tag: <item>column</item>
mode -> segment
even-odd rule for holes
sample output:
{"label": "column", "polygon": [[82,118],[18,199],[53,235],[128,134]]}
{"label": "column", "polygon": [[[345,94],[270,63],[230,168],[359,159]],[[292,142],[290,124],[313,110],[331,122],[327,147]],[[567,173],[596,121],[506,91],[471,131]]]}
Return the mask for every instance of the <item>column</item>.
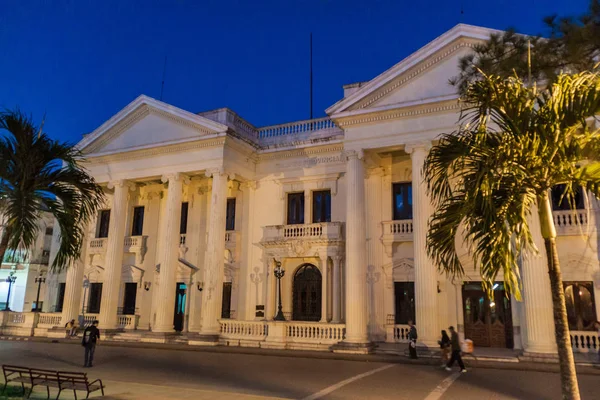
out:
{"label": "column", "polygon": [[275,315],[274,296],[273,294],[276,290],[276,279],[272,274],[273,270],[272,266],[273,260],[269,255],[265,254],[264,253],[264,257],[268,257],[264,261],[264,280],[263,301],[265,309],[264,311],[265,315],[265,320],[272,320]]}
{"label": "column", "polygon": [[174,315],[176,284],[176,277],[178,265],[179,253],[180,225],[183,182],[188,178],[180,172],[162,176],[162,183],[168,182],[168,189],[164,213],[165,217],[165,221],[161,232],[159,232],[162,249],[162,256],[160,259],[160,266],[159,281],[156,296],[158,303],[156,311],[156,318],[153,328],[153,332],[164,333],[169,333],[174,331]]}
{"label": "column", "polygon": [[346,153],[347,159],[347,199],[346,222],[346,254],[345,287],[346,338],[345,343],[364,344],[368,343],[367,324],[368,320],[367,311],[367,296],[366,275],[367,271],[366,248],[365,184],[364,179],[365,175],[362,152],[350,151]]}
{"label": "column", "polygon": [[207,228],[208,234],[207,247],[204,266],[204,287],[202,313],[202,324],[200,333],[203,335],[218,335],[220,331],[220,327],[219,320],[221,316],[223,287],[225,239],[227,188],[228,175],[222,170],[212,170],[205,173],[208,177],[212,176],[211,211]]}
{"label": "column", "polygon": [[320,322],[327,323],[328,299],[328,270],[329,272],[328,263],[328,257],[325,255],[320,258],[321,265],[322,279],[322,287],[321,312],[322,314]]}
{"label": "column", "polygon": [[77,261],[68,266],[67,269],[65,288],[65,295],[63,305],[61,326],[64,326],[69,321],[73,319],[77,320],[79,315],[83,285],[84,265],[81,261]]}
{"label": "column", "polygon": [[405,151],[411,155],[412,165],[412,192],[413,214],[413,237],[415,280],[415,291],[416,327],[418,331],[419,341],[428,346],[436,346],[439,334],[438,295],[437,290],[438,272],[432,261],[428,258],[426,248],[426,239],[428,227],[428,220],[433,211],[431,203],[426,191],[426,185],[423,179],[422,173],[424,162],[430,147],[430,143],[420,143],[405,146]]}
{"label": "column", "polygon": [[109,224],[110,230],[107,242],[105,265],[99,320],[101,329],[117,329],[117,312],[122,271],[127,207],[128,203],[127,190],[132,187],[126,180],[117,180],[108,184],[109,189],[114,188],[114,193],[112,198],[111,209]]}
{"label": "column", "polygon": [[332,323],[340,323],[341,318],[340,317],[340,303],[341,297],[340,286],[340,268],[341,256],[334,256],[332,259],[333,264],[332,281],[332,294],[333,298],[332,307]]}
{"label": "column", "polygon": [[523,256],[522,262],[523,303],[525,314],[525,321],[520,322],[526,324],[524,343],[524,351],[531,353],[557,353],[554,329],[553,309],[546,254],[536,207],[532,207],[531,214],[528,221],[534,242],[539,250],[539,254],[528,253]]}

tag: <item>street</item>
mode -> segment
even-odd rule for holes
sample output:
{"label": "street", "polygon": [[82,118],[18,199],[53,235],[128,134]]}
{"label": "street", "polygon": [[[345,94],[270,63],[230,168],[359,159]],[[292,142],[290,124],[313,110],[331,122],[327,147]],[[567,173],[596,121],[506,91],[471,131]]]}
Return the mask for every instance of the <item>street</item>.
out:
{"label": "street", "polygon": [[[0,341],[0,363],[65,370],[86,371],[92,379],[101,378],[106,386],[106,398],[119,399],[178,399],[182,398],[207,399],[268,399],[275,398],[298,399],[422,399],[429,400],[444,399],[560,399],[559,375],[555,373],[471,367],[466,374],[459,374],[457,367],[452,373],[442,370],[440,366],[306,358],[298,351],[296,356],[276,356],[122,347],[98,344],[94,368],[83,370],[83,348],[73,344],[13,341]],[[582,399],[598,399],[599,375],[579,374]],[[45,399],[45,389],[39,388],[34,393]],[[61,399],[74,398],[71,392],[65,392]],[[93,394],[90,398],[98,398],[99,394]]]}

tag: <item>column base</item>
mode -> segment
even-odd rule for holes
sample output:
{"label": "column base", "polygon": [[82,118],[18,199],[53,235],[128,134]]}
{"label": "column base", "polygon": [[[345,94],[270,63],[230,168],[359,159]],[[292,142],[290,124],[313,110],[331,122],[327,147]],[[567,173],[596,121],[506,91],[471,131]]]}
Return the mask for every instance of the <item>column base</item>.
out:
{"label": "column base", "polygon": [[175,339],[182,335],[180,333],[175,331],[169,332],[163,332],[147,331],[149,332],[144,332],[140,339],[141,342],[148,343],[167,343],[171,342]]}
{"label": "column base", "polygon": [[341,342],[332,346],[331,345],[331,349],[334,353],[349,354],[369,354],[373,352],[374,347],[373,343],[369,342],[365,343],[357,343]]}
{"label": "column base", "polygon": [[188,340],[188,345],[203,346],[217,346],[219,343],[219,335],[209,334],[191,333],[191,332],[187,334]]}
{"label": "column base", "polygon": [[558,353],[538,353],[525,351],[520,355],[519,354],[518,359],[523,362],[531,362],[544,363],[555,364],[559,362]]}

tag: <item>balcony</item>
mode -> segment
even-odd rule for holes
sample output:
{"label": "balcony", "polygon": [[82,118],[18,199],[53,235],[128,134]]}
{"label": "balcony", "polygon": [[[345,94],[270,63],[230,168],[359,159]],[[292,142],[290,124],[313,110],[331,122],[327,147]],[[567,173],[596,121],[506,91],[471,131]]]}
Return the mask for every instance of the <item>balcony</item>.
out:
{"label": "balcony", "polygon": [[103,254],[106,252],[106,248],[107,238],[94,238],[96,239],[91,239],[89,242],[88,250],[90,254]]}
{"label": "balcony", "polygon": [[[124,238],[124,253],[134,253],[136,256],[136,263],[140,264],[143,263],[144,257],[147,251],[147,236],[129,236]],[[92,257],[95,255],[104,255],[106,252],[108,238],[94,238],[89,241],[88,248],[88,254]]]}
{"label": "balcony", "polygon": [[[268,249],[274,249],[278,248],[283,251],[279,252],[281,256],[294,256],[298,257],[314,255],[313,247],[334,246],[343,246],[344,241],[343,236],[343,222],[325,222],[323,223],[302,224],[294,225],[283,225],[267,226],[263,227],[263,237],[260,243],[263,248]],[[290,254],[285,250],[290,250]]]}
{"label": "balcony", "polygon": [[581,210],[565,210],[553,211],[553,219],[557,234],[562,236],[571,235],[585,235],[589,234],[588,216],[589,210],[583,209]]}
{"label": "balcony", "polygon": [[402,220],[386,221],[382,222],[382,228],[383,232],[381,240],[385,247],[387,255],[391,257],[392,251],[392,247],[394,243],[413,241],[413,223],[411,218],[407,220]]}

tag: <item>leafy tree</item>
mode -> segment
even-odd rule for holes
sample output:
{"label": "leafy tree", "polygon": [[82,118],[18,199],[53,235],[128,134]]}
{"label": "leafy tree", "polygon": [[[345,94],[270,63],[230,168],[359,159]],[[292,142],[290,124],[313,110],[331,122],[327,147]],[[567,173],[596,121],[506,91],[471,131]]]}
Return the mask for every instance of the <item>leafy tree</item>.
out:
{"label": "leafy tree", "polygon": [[[460,59],[459,64],[460,74],[452,79],[450,83],[456,86],[461,93],[467,89],[469,82],[480,77],[479,71],[492,75],[503,77],[517,76],[524,80],[528,79],[530,73],[533,81],[552,83],[560,72],[568,72],[572,73],[592,70],[594,66],[600,59],[600,0],[590,0],[590,5],[587,13],[577,18],[551,16],[544,19],[549,32],[547,37],[539,36],[529,36],[518,34],[514,29],[510,29],[503,33],[491,35],[490,39],[486,42],[475,46],[474,52]],[[531,62],[529,67],[528,60],[528,47],[531,51]]]}
{"label": "leafy tree", "polygon": [[0,112],[0,213],[4,218],[4,227],[0,241],[0,261],[8,250],[27,250],[34,244],[38,231],[38,222],[43,211],[50,211],[58,222],[61,234],[59,248],[52,268],[61,269],[80,256],[84,238],[85,227],[102,203],[104,198],[102,189],[80,165],[83,158],[78,150],[69,144],[50,139],[42,130],[35,126],[30,118],[17,110]]}
{"label": "leafy tree", "polygon": [[[559,74],[551,85],[542,90],[525,84],[520,78],[483,75],[468,85],[462,98],[463,104],[458,131],[442,135],[427,157],[424,168],[428,189],[436,208],[431,218],[427,241],[428,253],[442,271],[452,276],[460,276],[464,271],[457,254],[455,239],[462,234],[489,293],[500,270],[511,293],[520,298],[520,284],[517,257],[524,251],[536,251],[527,218],[539,218],[547,256],[561,376],[563,399],[580,399],[569,333],[562,280],[549,192],[555,185],[564,185],[564,195],[573,205],[577,188],[582,187],[600,198],[600,130],[594,116],[600,113],[600,76],[598,72],[583,72],[575,74]],[[537,209],[537,216],[531,213]]]}

